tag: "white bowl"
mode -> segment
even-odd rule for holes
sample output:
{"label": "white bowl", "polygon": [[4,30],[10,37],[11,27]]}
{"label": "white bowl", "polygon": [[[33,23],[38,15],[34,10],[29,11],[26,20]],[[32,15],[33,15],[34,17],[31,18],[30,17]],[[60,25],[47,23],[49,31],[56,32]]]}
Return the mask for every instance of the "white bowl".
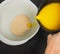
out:
{"label": "white bowl", "polygon": [[[38,31],[40,27],[40,26],[35,18],[35,16],[36,16],[38,9],[30,0],[6,0],[0,4],[0,19],[1,19],[1,22],[0,22],[0,39],[4,43],[10,45],[16,46],[16,45],[20,45],[27,42],[27,41],[30,40],[31,38],[34,37]],[[11,34],[9,30],[8,26],[6,26],[8,24],[8,22],[11,22],[11,19],[14,16],[18,14],[24,14],[30,17],[30,19],[32,22],[36,22],[37,24],[36,26],[33,27],[30,31],[28,31],[26,35],[24,35],[24,37],[17,37]],[[10,18],[9,17],[4,18],[6,14],[7,15],[10,16]],[[14,8],[16,8],[14,9]],[[17,11],[17,10],[19,10]],[[13,11],[11,12],[11,11]],[[12,17],[11,16],[12,16]],[[4,24],[4,25],[3,25]],[[5,28],[5,29],[4,28]],[[3,30],[4,29],[4,30]],[[3,31],[3,32],[2,32]]]}

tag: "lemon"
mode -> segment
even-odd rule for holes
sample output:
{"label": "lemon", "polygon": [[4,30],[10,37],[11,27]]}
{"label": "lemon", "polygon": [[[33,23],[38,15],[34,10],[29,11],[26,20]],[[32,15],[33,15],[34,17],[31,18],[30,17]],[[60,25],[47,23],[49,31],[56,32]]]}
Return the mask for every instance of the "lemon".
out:
{"label": "lemon", "polygon": [[60,3],[53,3],[46,5],[39,13],[37,17],[36,17],[44,27],[50,30],[59,30],[60,28]]}

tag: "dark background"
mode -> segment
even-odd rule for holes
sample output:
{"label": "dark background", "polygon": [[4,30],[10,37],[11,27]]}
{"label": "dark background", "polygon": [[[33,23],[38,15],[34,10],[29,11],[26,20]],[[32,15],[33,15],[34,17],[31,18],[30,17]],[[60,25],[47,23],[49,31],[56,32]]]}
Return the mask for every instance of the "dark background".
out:
{"label": "dark background", "polygon": [[[34,37],[31,39],[26,43],[22,45],[16,46],[9,46],[1,42],[0,43],[0,54],[44,54],[45,48],[46,48],[47,36],[50,32],[44,31],[41,27],[38,32],[35,36],[36,37]],[[38,1],[36,0],[32,0],[33,4],[34,2],[35,4],[39,9],[39,5],[44,1],[42,0],[38,0]],[[0,4],[2,1],[4,0],[0,0]],[[39,1],[40,1],[40,3],[38,2]],[[46,2],[45,3],[46,5]],[[44,6],[44,5],[43,4],[43,6]]]}

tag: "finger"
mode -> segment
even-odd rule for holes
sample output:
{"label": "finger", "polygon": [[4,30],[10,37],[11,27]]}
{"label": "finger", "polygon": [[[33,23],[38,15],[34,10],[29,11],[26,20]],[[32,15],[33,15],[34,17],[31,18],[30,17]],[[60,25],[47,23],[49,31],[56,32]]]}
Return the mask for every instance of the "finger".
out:
{"label": "finger", "polygon": [[56,32],[53,36],[52,34],[53,38],[54,38],[58,36],[59,34],[60,36],[60,32],[57,33]]}
{"label": "finger", "polygon": [[60,32],[57,33],[53,35],[53,39],[58,39],[56,40],[60,39]]}
{"label": "finger", "polygon": [[59,35],[57,36],[60,36],[60,32],[56,33]]}
{"label": "finger", "polygon": [[51,39],[52,35],[53,34],[49,34],[48,36],[48,40]]}
{"label": "finger", "polygon": [[49,42],[52,38],[52,34],[49,34],[47,39],[47,43],[49,43]]}

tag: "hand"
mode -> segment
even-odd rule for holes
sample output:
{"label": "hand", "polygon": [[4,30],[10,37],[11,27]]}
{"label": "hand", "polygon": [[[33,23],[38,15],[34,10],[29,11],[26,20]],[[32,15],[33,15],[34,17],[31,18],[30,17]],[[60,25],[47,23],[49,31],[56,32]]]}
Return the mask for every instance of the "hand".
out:
{"label": "hand", "polygon": [[48,35],[47,46],[45,53],[46,54],[60,54],[60,32],[57,33],[53,35],[52,34]]}

